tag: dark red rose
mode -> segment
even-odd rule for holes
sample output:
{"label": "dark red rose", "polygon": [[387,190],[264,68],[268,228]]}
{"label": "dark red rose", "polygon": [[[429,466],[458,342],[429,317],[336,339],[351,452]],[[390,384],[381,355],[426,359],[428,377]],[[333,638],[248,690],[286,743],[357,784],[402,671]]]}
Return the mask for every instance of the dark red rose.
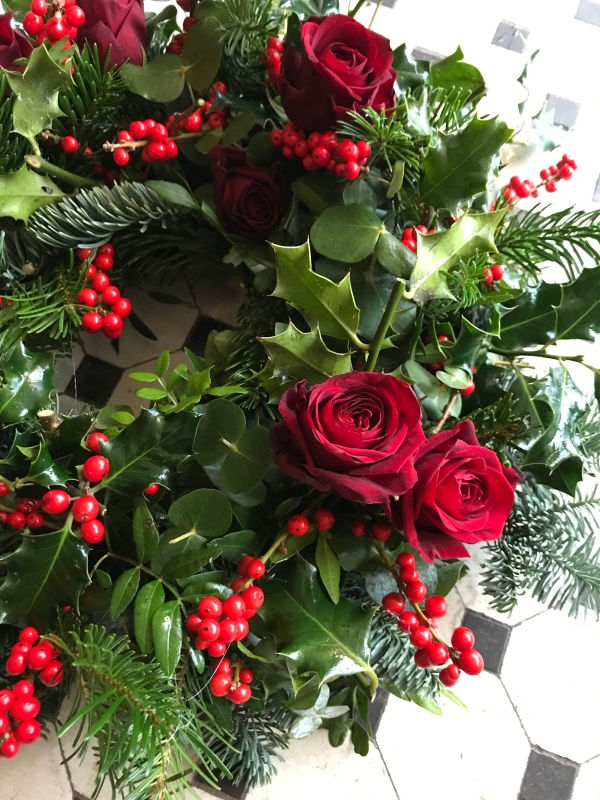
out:
{"label": "dark red rose", "polygon": [[264,238],[278,221],[285,210],[289,193],[289,185],[281,173],[278,165],[269,168],[259,167],[248,162],[245,151],[236,147],[214,147],[210,152],[210,157],[214,182],[214,201],[217,214],[226,231],[248,238]]}
{"label": "dark red rose", "polygon": [[12,28],[11,23],[13,15],[12,11],[0,15],[0,67],[13,71],[23,72],[25,68],[24,65],[14,65],[15,59],[29,56],[33,48],[28,39],[21,33]]}
{"label": "dark red rose", "polygon": [[284,421],[273,426],[271,436],[274,460],[281,469],[297,479],[322,491],[332,489],[349,500],[373,504],[385,501],[389,495],[401,495],[415,483],[416,473],[413,464],[416,450],[425,438],[421,425],[421,409],[415,394],[407,384],[394,377],[380,373],[353,372],[331,378],[307,390],[305,380],[283,394],[279,407]]}
{"label": "dark red rose", "polygon": [[126,60],[138,66],[143,63],[143,51],[147,44],[147,33],[143,3],[143,0],[78,0],[78,5],[84,10],[86,17],[84,24],[79,28],[78,43],[81,47],[86,40],[91,44],[97,43],[101,58],[104,59],[110,46],[110,66],[121,66]]}
{"label": "dark red rose", "polygon": [[518,475],[514,470],[504,467],[494,452],[480,445],[471,420],[464,420],[452,429],[437,434],[424,442],[418,450],[415,465],[419,480],[397,501],[392,500],[384,504],[391,520],[396,527],[404,531],[407,541],[419,551],[424,559],[431,562],[436,557],[443,559],[469,557],[469,552],[461,542],[472,543],[499,538],[513,505]]}
{"label": "dark red rose", "polygon": [[290,120],[304,132],[324,131],[330,128],[350,110],[358,111],[366,107],[380,108],[393,106],[395,102],[394,87],[396,72],[392,67],[393,53],[388,39],[370,30],[346,15],[337,14],[326,17],[310,17],[301,27],[301,49],[299,53],[292,45],[287,47],[283,58],[279,88],[284,109]]}

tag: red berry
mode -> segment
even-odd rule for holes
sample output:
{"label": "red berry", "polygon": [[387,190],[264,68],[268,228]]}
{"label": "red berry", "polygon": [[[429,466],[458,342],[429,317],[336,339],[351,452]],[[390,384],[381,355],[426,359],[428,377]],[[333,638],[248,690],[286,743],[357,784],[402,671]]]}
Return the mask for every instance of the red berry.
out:
{"label": "red berry", "polygon": [[99,270],[107,271],[112,269],[114,263],[113,258],[111,255],[105,253],[103,254],[98,254],[95,259],[95,264]]}
{"label": "red berry", "polygon": [[354,162],[360,157],[357,145],[350,141],[343,141],[337,148],[337,154],[344,162]]}
{"label": "red berry", "polygon": [[63,512],[68,509],[71,501],[71,499],[65,491],[59,489],[47,491],[42,500],[42,508],[44,512],[51,514],[58,514]]}
{"label": "red berry", "polygon": [[358,520],[353,522],[351,528],[351,532],[354,536],[358,537],[362,537],[365,533],[366,528],[363,522]]}
{"label": "red berry", "polygon": [[228,694],[228,698],[233,702],[237,704],[241,704],[247,702],[250,698],[252,694],[251,688],[247,685],[241,682],[235,689],[231,690]]}
{"label": "red berry", "polygon": [[459,660],[459,666],[467,675],[478,675],[484,670],[484,660],[480,653],[473,649],[468,649],[460,653]]}
{"label": "red berry", "polygon": [[318,167],[311,154],[307,154],[302,160],[302,164],[304,168],[308,171],[316,171]]}
{"label": "red berry", "polygon": [[216,672],[223,672],[230,675],[233,671],[233,662],[228,658],[221,658],[216,665]]}
{"label": "red berry", "polygon": [[39,672],[40,681],[47,686],[56,686],[64,679],[64,668],[61,662],[57,660],[53,660]]}
{"label": "red berry", "polygon": [[419,624],[419,620],[414,612],[404,611],[399,615],[398,622],[398,627],[404,632],[408,633],[415,629]]}
{"label": "red berry", "polygon": [[73,518],[79,523],[94,519],[98,516],[99,510],[99,503],[93,495],[79,497],[75,500],[72,508]]}
{"label": "red berry", "polygon": [[242,683],[249,684],[251,683],[254,677],[253,672],[249,669],[245,669],[241,670],[239,674],[239,678]]}
{"label": "red berry", "polygon": [[35,689],[34,684],[30,681],[24,679],[19,681],[14,685],[13,690],[15,697],[30,697],[34,695]]}
{"label": "red berry", "polygon": [[262,577],[265,573],[265,563],[258,559],[254,559],[249,565],[247,569],[247,577],[254,579],[258,579]]}
{"label": "red berry", "polygon": [[10,735],[0,745],[0,754],[6,758],[11,758],[15,757],[18,753],[19,749],[19,744],[17,740],[14,736]]}
{"label": "red berry", "polygon": [[427,627],[423,625],[418,625],[411,633],[410,640],[414,647],[421,649],[429,646],[433,640],[433,636],[431,630]]}
{"label": "red berry", "polygon": [[284,48],[284,44],[283,40],[278,37],[274,36],[270,36],[267,40],[267,48],[272,48],[278,50],[282,52]]}
{"label": "red berry", "polygon": [[[320,133],[314,132],[309,135],[307,142],[309,150],[312,152],[320,146],[322,137]],[[329,157],[329,151],[327,151],[327,161]],[[315,159],[315,162],[317,162],[317,159]]]}
{"label": "red berry", "polygon": [[34,508],[34,501],[29,498],[20,498],[17,503],[17,510],[25,514],[30,513]]}
{"label": "red berry", "polygon": [[225,121],[223,111],[218,111],[210,114],[207,120],[208,125],[211,129],[215,130],[223,126]]}
{"label": "red berry", "polygon": [[11,489],[7,484],[1,481],[0,482],[0,497],[6,496],[6,495],[10,493]]}
{"label": "red berry", "polygon": [[428,652],[427,648],[423,648],[416,651],[414,655],[414,661],[417,666],[424,669],[432,666],[428,656]]}
{"label": "red berry", "polygon": [[274,129],[270,131],[269,137],[271,144],[275,147],[279,148],[284,144],[283,133],[280,129]]}
{"label": "red berry", "polygon": [[33,719],[20,723],[15,730],[15,738],[19,743],[29,745],[39,738],[41,731],[40,723],[37,720]]}
{"label": "red berry", "polygon": [[24,16],[23,21],[23,26],[26,33],[31,36],[36,36],[44,30],[44,21],[42,16],[29,10]]}
{"label": "red berry", "polygon": [[187,132],[196,132],[200,130],[203,125],[203,121],[202,116],[200,112],[196,111],[185,119],[183,122],[183,126]]}
{"label": "red berry", "polygon": [[248,610],[258,609],[264,604],[264,592],[260,587],[252,586],[246,589],[242,592],[241,596],[245,603],[246,609],[244,616],[246,616]]}
{"label": "red berry", "polygon": [[37,629],[33,626],[29,626],[24,628],[20,631],[19,638],[20,642],[25,642],[32,645],[38,641],[39,637],[39,633]]}
{"label": "red berry", "polygon": [[8,689],[2,689],[0,692],[0,712],[5,713],[12,705],[15,699],[14,692]]}
{"label": "red berry", "polygon": [[101,272],[94,276],[92,283],[92,287],[96,292],[101,293],[110,285],[110,280],[108,276]]}
{"label": "red berry", "polygon": [[399,574],[400,580],[406,584],[419,580],[419,572],[413,567],[400,567]]}
{"label": "red berry", "polygon": [[344,177],[350,181],[355,180],[359,176],[361,169],[357,162],[352,161],[345,163],[344,172]]}
{"label": "red berry", "polygon": [[32,0],[30,6],[31,11],[35,14],[43,16],[47,13],[48,9],[48,5],[46,0]]}
{"label": "red berry", "polygon": [[551,172],[547,169],[544,169],[540,171],[540,177],[542,181],[546,181],[550,176]]}
{"label": "red berry", "polygon": [[247,577],[247,571],[248,567],[254,560],[253,556],[248,555],[244,555],[237,563],[238,574],[243,577]]}
{"label": "red berry", "polygon": [[195,647],[200,650],[205,650],[209,647],[209,642],[201,637],[200,636],[196,636],[195,641]]}
{"label": "red berry", "polygon": [[189,32],[194,25],[195,25],[197,21],[194,17],[188,16],[183,20],[183,24],[182,26],[184,30],[184,31]]}
{"label": "red berry", "polygon": [[65,17],[68,24],[73,27],[78,28],[84,23],[86,16],[84,10],[77,5],[73,4],[65,8]]}
{"label": "red berry", "polygon": [[77,151],[79,147],[79,142],[75,137],[71,136],[64,136],[61,141],[61,146],[63,150],[67,153],[73,153]]}
{"label": "red berry", "polygon": [[102,292],[102,300],[105,304],[109,305],[117,301],[120,297],[120,291],[117,286],[110,285]]}
{"label": "red berry", "polygon": [[14,653],[10,655],[7,660],[5,666],[6,672],[10,675],[19,675],[25,670],[26,664],[26,655]]}
{"label": "red berry", "polygon": [[460,676],[460,670],[458,666],[454,664],[448,664],[439,674],[439,678],[442,684],[447,687],[451,687],[455,685],[458,680]]}
{"label": "red berry", "polygon": [[410,249],[411,251],[416,252],[417,248],[417,245],[415,241],[411,239],[403,239],[401,243]]}
{"label": "red berry", "polygon": [[244,616],[238,618],[235,620],[237,627],[236,640],[242,640],[247,636],[249,632],[249,624]]}
{"label": "red berry", "polygon": [[425,611],[428,617],[433,618],[441,618],[446,615],[448,608],[447,601],[442,597],[438,595],[431,595],[425,602]]}
{"label": "red berry", "polygon": [[391,592],[384,596],[382,600],[382,606],[385,611],[397,615],[401,614],[404,610],[405,606],[405,601],[402,595],[397,592]]}
{"label": "red berry", "polygon": [[103,321],[103,332],[110,338],[116,338],[122,332],[123,324],[122,318],[115,314],[109,313],[104,316]]}
{"label": "red berry", "polygon": [[190,614],[186,620],[186,629],[188,633],[196,635],[197,631],[202,619],[198,614]]}
{"label": "red berry", "polygon": [[451,641],[452,646],[457,650],[462,651],[472,649],[475,642],[475,637],[473,633],[469,628],[460,626],[456,628],[453,633]]}
{"label": "red berry", "polygon": [[216,641],[210,642],[207,649],[209,654],[213,657],[221,657],[226,653],[227,649],[227,645],[224,641],[217,640]]}
{"label": "red berry", "polygon": [[103,433],[95,431],[90,434],[87,439],[87,445],[91,451],[98,454],[100,450],[99,446],[100,442],[108,442],[108,437]]}
{"label": "red berry", "polygon": [[148,496],[154,495],[155,494],[159,491],[160,487],[160,485],[156,483],[152,483],[143,490],[143,493]]}
{"label": "red berry", "polygon": [[151,161],[155,161],[163,159],[166,153],[166,148],[164,142],[159,142],[153,141],[144,147],[144,152],[146,152],[148,157]]}
{"label": "red berry", "polygon": [[337,145],[337,139],[335,133],[331,131],[328,131],[320,135],[319,146],[327,149],[329,153],[336,149]]}
{"label": "red berry", "polygon": [[113,158],[115,162],[118,166],[124,166],[128,164],[130,160],[130,153],[124,148],[118,148],[113,151]]}
{"label": "red berry", "polygon": [[143,139],[147,132],[148,128],[143,121],[134,121],[130,123],[129,130],[133,136],[137,139]]}
{"label": "red berry", "polygon": [[371,146],[367,141],[361,140],[356,143],[358,150],[359,154],[359,158],[369,158],[371,154]]}
{"label": "red berry", "polygon": [[475,390],[475,383],[471,380],[470,379],[466,387],[460,390],[460,394],[463,395],[468,395],[472,394]]}
{"label": "red berry", "polygon": [[284,157],[289,159],[294,158],[295,155],[293,147],[290,147],[286,145],[285,144],[282,148],[282,154]]}
{"label": "red berry", "polygon": [[4,713],[0,711],[0,737],[4,734],[9,730],[10,726],[10,721],[8,716]]}
{"label": "red berry", "polygon": [[294,154],[298,157],[303,159],[304,157],[308,155],[309,150],[307,140],[300,139],[294,146]]}
{"label": "red berry", "polygon": [[213,695],[217,697],[227,696],[232,682],[231,676],[224,672],[217,672],[211,679],[209,683],[210,690]]}
{"label": "red berry", "polygon": [[90,312],[85,313],[82,317],[82,325],[83,329],[89,332],[98,332],[102,327],[102,316],[96,312]]}
{"label": "red berry", "polygon": [[40,670],[48,664],[49,664],[52,659],[51,654],[47,648],[38,645],[38,646],[33,647],[27,657],[27,664],[29,668],[36,670]]}
{"label": "red berry", "polygon": [[93,289],[89,288],[83,288],[79,293],[77,297],[77,302],[83,305],[93,307],[97,306],[98,299],[98,295]]}
{"label": "red berry", "polygon": [[560,171],[559,173],[560,177],[564,180],[569,180],[572,176],[573,172],[570,166],[563,166]]}
{"label": "red berry", "polygon": [[0,525],[2,525],[6,524],[8,518],[8,514],[6,512],[0,511]]}
{"label": "red berry", "polygon": [[110,462],[104,456],[96,455],[87,459],[83,466],[83,475],[85,479],[91,482],[99,482],[107,475],[110,469]]}
{"label": "red berry", "polygon": [[274,65],[279,63],[281,59],[281,53],[278,49],[266,47],[265,51],[265,55],[267,59],[269,65]]}
{"label": "red berry", "polygon": [[372,529],[373,537],[379,541],[387,541],[391,534],[391,527],[388,523],[380,521],[373,522]]}
{"label": "red berry", "polygon": [[213,596],[208,596],[203,598],[202,598],[198,604],[198,614],[203,618],[208,618],[217,619],[223,614],[223,605],[219,599]]}
{"label": "red berry", "polygon": [[494,280],[492,269],[488,268],[483,269],[482,278],[483,282],[487,285],[490,285]]}
{"label": "red berry", "polygon": [[436,666],[444,664],[449,659],[449,652],[447,647],[442,642],[432,641],[427,647],[427,654],[431,664]]}
{"label": "red berry", "polygon": [[500,265],[492,265],[491,269],[494,281],[498,281],[502,279],[504,274],[504,268]]}
{"label": "red berry", "polygon": [[203,618],[198,627],[198,637],[208,642],[217,640],[220,635],[220,624],[216,619],[210,618]]}
{"label": "red berry", "polygon": [[321,508],[315,511],[313,515],[313,523],[316,528],[321,531],[326,531],[331,529],[335,522],[335,516],[330,510]]}
{"label": "red berry", "polygon": [[26,519],[25,515],[21,512],[13,512],[8,514],[7,521],[8,526],[15,530],[21,530],[25,527],[26,523]]}
{"label": "red berry", "polygon": [[235,592],[239,591],[242,588],[246,581],[246,578],[241,576],[236,578],[232,581],[231,586],[232,590]]}
{"label": "red berry", "polygon": [[548,180],[545,185],[546,190],[551,193],[555,192],[557,190],[557,186],[554,180]]}
{"label": "red berry", "polygon": [[226,618],[220,624],[220,631],[219,638],[223,641],[229,643],[235,641],[238,637],[238,632],[237,619]]}
{"label": "red berry", "polygon": [[95,518],[82,523],[80,529],[81,538],[88,544],[93,545],[98,543],[103,539],[105,530],[103,523]]}
{"label": "red berry", "polygon": [[168,137],[168,131],[165,125],[158,123],[156,123],[148,133],[148,139],[155,142],[165,142]]}
{"label": "red berry", "polygon": [[26,656],[30,651],[32,646],[30,644],[23,642],[18,642],[12,646],[11,650],[11,654],[18,654]]}
{"label": "red berry", "polygon": [[302,515],[294,515],[287,521],[287,529],[290,534],[294,536],[302,536],[306,534],[311,526],[306,516]]}
{"label": "red berry", "polygon": [[242,597],[238,595],[234,595],[227,598],[223,603],[223,614],[230,619],[235,619],[242,616],[246,609],[245,603]]}
{"label": "red berry", "polygon": [[32,719],[39,713],[40,707],[40,701],[35,697],[22,697],[16,699],[10,709],[10,714],[15,721],[22,722]]}
{"label": "red berry", "polygon": [[405,594],[407,598],[413,604],[421,602],[427,596],[427,587],[422,581],[414,581],[407,584],[405,588]]}

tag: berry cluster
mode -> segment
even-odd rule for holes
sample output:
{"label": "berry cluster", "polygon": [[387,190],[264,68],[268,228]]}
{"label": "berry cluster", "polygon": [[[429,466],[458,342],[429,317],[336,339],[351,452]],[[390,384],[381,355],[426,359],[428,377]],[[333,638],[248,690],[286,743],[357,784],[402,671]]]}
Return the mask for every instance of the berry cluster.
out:
{"label": "berry cluster", "polygon": [[112,269],[114,261],[114,248],[112,244],[106,243],[98,248],[92,262],[87,263],[92,255],[92,250],[87,248],[77,250],[78,259],[84,262],[85,276],[90,282],[90,286],[82,288],[77,297],[77,302],[90,309],[82,315],[82,326],[85,331],[95,333],[101,330],[108,339],[116,339],[121,335],[123,328],[123,320],[131,313],[131,304],[129,300],[121,296],[119,288],[111,284],[106,272]]}
{"label": "berry cluster", "polygon": [[86,16],[84,11],[72,0],[31,0],[30,9],[24,16],[23,25],[25,32],[36,39],[36,45],[40,45],[48,39],[52,44],[68,36],[67,47],[71,39],[75,39],[78,34],[78,28],[84,23]]}
{"label": "berry cluster", "polygon": [[484,269],[482,277],[483,282],[487,285],[491,285],[492,283],[500,281],[504,275],[504,268],[500,265],[494,265]]}
{"label": "berry cluster", "polygon": [[284,48],[284,44],[283,40],[275,36],[269,36],[264,52],[260,54],[259,58],[261,62],[267,69],[268,80],[275,86],[281,74],[281,61]]}
{"label": "berry cluster", "polygon": [[29,669],[28,679],[22,679],[16,682],[11,689],[0,689],[0,755],[10,759],[16,756],[21,744],[30,744],[37,740],[42,729],[36,718],[40,710],[40,702],[35,696],[35,672],[45,686],[55,686],[62,681],[64,674],[63,663],[58,659],[59,651],[48,641],[42,641],[38,645],[39,633],[35,627],[27,627],[21,630],[18,641],[12,648],[5,666],[6,672],[11,676],[17,676]]}
{"label": "berry cluster", "polygon": [[409,248],[413,252],[417,252],[417,232],[423,235],[437,233],[435,229],[428,230],[425,225],[422,224],[403,230],[402,235],[400,240],[402,244]]}
{"label": "berry cluster", "polygon": [[[415,557],[411,553],[401,552],[396,560],[397,576],[404,587],[403,593],[393,592],[386,595],[382,601],[383,610],[397,616],[399,629],[409,635],[411,642],[416,649],[414,660],[418,667],[425,668],[443,666],[439,676],[441,682],[448,687],[455,685],[462,671],[470,675],[477,675],[483,670],[484,662],[480,653],[472,648],[476,638],[468,628],[459,627],[453,632],[451,649],[441,640],[435,629],[435,620],[445,616],[448,608],[446,600],[438,595],[427,596],[427,587],[419,578]],[[413,605],[414,611],[405,610],[406,599]],[[424,610],[418,605],[425,601]]]}
{"label": "berry cluster", "polygon": [[[314,512],[312,520],[312,524],[318,531],[327,531],[331,529],[335,523],[335,515],[329,510],[321,507]],[[297,537],[305,535],[311,529],[311,524],[306,516],[302,515],[294,515],[287,521],[286,528],[289,534]]]}
{"label": "berry cluster", "polygon": [[[167,48],[168,52],[178,55],[182,53],[183,48],[186,38],[187,33],[193,28],[197,21],[193,16],[187,16],[183,21],[182,27],[184,32],[175,35]],[[187,0],[187,2],[183,1],[178,3],[183,10],[189,12],[190,10],[190,2]]]}
{"label": "berry cluster", "polygon": [[573,171],[577,169],[577,165],[575,161],[565,154],[556,165],[552,165],[545,169],[541,170],[540,175],[541,182],[536,185],[532,180],[528,179],[523,181],[517,176],[513,176],[510,180],[509,185],[505,187],[503,194],[504,202],[509,205],[514,204],[518,199],[522,199],[530,197],[537,198],[539,195],[539,188],[544,187],[547,192],[552,193],[557,190],[557,183],[562,180],[568,180],[572,177]]}
{"label": "berry cluster", "polygon": [[292,122],[287,122],[282,129],[273,129],[270,133],[270,140],[273,147],[282,148],[282,153],[285,158],[291,159],[295,157],[302,159],[303,167],[308,171],[313,171],[324,168],[348,180],[355,180],[366,167],[371,153],[371,147],[368,142],[361,140],[356,143],[349,139],[338,140],[335,133],[331,131],[322,133],[315,132],[306,137],[302,131],[298,131]]}
{"label": "berry cluster", "polygon": [[[260,559],[256,559],[251,556],[247,555],[241,558],[237,565],[238,573],[238,577],[232,581],[231,588],[236,592],[240,590],[245,585],[247,581],[261,578],[265,573],[266,567],[264,562]],[[249,615],[254,617],[254,612]],[[262,600],[258,607],[262,604]]]}
{"label": "berry cluster", "polygon": [[233,663],[229,658],[221,658],[218,662],[209,683],[209,687],[212,694],[217,697],[227,696],[230,701],[236,704],[242,704],[248,701],[252,695],[250,684],[254,676],[251,670],[243,667],[241,662]]}

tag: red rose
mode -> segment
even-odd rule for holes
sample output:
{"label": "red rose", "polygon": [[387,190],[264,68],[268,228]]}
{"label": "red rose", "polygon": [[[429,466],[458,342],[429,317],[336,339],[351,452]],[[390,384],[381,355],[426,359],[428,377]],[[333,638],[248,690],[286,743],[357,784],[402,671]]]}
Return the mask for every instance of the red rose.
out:
{"label": "red rose", "polygon": [[416,450],[425,439],[421,424],[421,409],[414,392],[407,384],[394,377],[380,373],[353,372],[331,378],[307,390],[305,380],[285,392],[279,406],[284,421],[273,426],[271,436],[274,460],[281,469],[297,479],[322,491],[332,489],[347,499],[371,504],[385,501],[389,495],[401,495],[415,483],[416,475],[413,464]]}
{"label": "red rose", "polygon": [[104,59],[110,47],[110,66],[121,66],[126,60],[137,66],[143,64],[143,51],[147,44],[147,32],[143,4],[143,0],[78,0],[78,5],[84,10],[86,17],[84,24],[79,28],[77,43],[82,47],[86,40],[91,44],[97,44],[101,58]]}
{"label": "red rose", "polygon": [[393,53],[388,39],[370,30],[346,15],[337,14],[326,17],[310,17],[301,27],[301,52],[288,45],[283,58],[279,88],[282,104],[290,120],[305,132],[324,131],[330,128],[350,110],[358,111],[366,107],[379,109],[395,105],[394,82],[397,74],[392,67]]}
{"label": "red rose", "polygon": [[514,490],[518,480],[517,472],[503,466],[494,452],[479,445],[471,420],[464,420],[450,430],[441,432],[424,442],[418,450],[415,465],[419,480],[397,501],[389,501],[384,505],[393,524],[404,531],[407,541],[419,551],[424,559],[431,562],[436,557],[443,559],[469,557],[469,552],[461,542],[472,543],[499,538],[514,503]]}
{"label": "red rose", "polygon": [[278,165],[268,168],[259,167],[248,163],[245,150],[235,147],[214,147],[210,152],[210,156],[214,181],[214,192],[213,197],[217,214],[225,229],[229,232],[251,239],[264,238],[278,221],[285,210],[289,193],[289,185],[281,173]]}
{"label": "red rose", "polygon": [[24,35],[12,28],[11,23],[13,15],[12,11],[0,15],[0,67],[9,70],[23,72],[25,68],[24,65],[14,65],[15,59],[29,56],[33,48],[29,41]]}

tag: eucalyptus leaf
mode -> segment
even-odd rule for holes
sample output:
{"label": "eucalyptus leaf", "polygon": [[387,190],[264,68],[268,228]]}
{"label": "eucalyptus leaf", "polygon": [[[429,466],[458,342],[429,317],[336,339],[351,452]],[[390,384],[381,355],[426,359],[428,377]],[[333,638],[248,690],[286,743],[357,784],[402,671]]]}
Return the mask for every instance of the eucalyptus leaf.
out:
{"label": "eucalyptus leaf", "polygon": [[386,230],[383,224],[372,208],[366,205],[354,204],[326,208],[313,225],[311,231],[311,241],[316,250],[323,255],[329,258],[349,263],[354,263],[360,261],[372,253],[380,235]]}
{"label": "eucalyptus leaf", "polygon": [[265,475],[272,462],[270,438],[269,431],[259,425],[255,425],[247,430],[227,455],[220,470],[220,481],[224,491],[237,495],[247,492],[260,482]]}

